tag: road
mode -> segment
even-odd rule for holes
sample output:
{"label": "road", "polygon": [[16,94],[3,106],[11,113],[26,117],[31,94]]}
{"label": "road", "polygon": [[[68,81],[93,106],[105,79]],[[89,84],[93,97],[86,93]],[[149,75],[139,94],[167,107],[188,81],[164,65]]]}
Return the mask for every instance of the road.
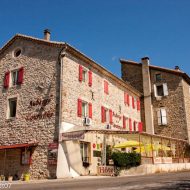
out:
{"label": "road", "polygon": [[9,189],[20,190],[26,190],[24,189],[31,190],[169,190],[167,189],[176,190],[190,190],[190,170],[189,172],[185,171],[187,172],[169,173],[162,173],[150,175],[123,177],[104,177],[88,178],[82,177],[79,179],[52,180],[50,180],[45,182],[41,182],[24,184],[12,184],[11,188]]}

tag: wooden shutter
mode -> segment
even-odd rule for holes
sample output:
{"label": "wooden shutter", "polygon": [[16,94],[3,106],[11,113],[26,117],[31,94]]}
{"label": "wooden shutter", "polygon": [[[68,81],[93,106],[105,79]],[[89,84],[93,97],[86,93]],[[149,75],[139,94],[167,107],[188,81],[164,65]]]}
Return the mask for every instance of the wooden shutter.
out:
{"label": "wooden shutter", "polygon": [[142,131],[142,126],[143,128],[142,123],[143,122],[139,122],[138,125],[138,130],[141,134]]}
{"label": "wooden shutter", "polygon": [[110,119],[109,117],[110,121],[110,124],[114,123],[113,122],[113,113],[111,109],[109,111],[109,115]]}
{"label": "wooden shutter", "polygon": [[101,118],[103,124],[105,121],[105,109],[102,105],[101,110]]}
{"label": "wooden shutter", "polygon": [[82,100],[80,99],[78,99],[78,117],[81,117],[82,115]]}
{"label": "wooden shutter", "polygon": [[126,129],[126,118],[127,117],[123,116],[123,129]]}
{"label": "wooden shutter", "polygon": [[124,103],[127,104],[128,104],[128,93],[126,92],[124,92]]}
{"label": "wooden shutter", "polygon": [[107,95],[108,93],[108,82],[106,81],[104,81],[104,91]]}
{"label": "wooden shutter", "polygon": [[135,100],[133,96],[132,98],[132,106],[134,110],[135,108]]}
{"label": "wooden shutter", "polygon": [[157,88],[155,84],[154,85],[154,93],[155,97],[158,97],[157,90]]}
{"label": "wooden shutter", "polygon": [[23,83],[23,79],[24,69],[25,68],[21,67],[18,72],[18,77],[17,84],[22,84]]}
{"label": "wooden shutter", "polygon": [[164,82],[163,87],[164,96],[168,96],[168,90],[167,83],[165,83]]}
{"label": "wooden shutter", "polygon": [[167,119],[166,112],[165,108],[161,108],[161,115],[162,121],[162,125],[167,125]]}
{"label": "wooden shutter", "polygon": [[161,115],[161,111],[160,108],[157,112],[158,125],[161,125],[162,124]]}
{"label": "wooden shutter", "polygon": [[133,124],[133,131],[137,131],[136,121],[134,121]]}
{"label": "wooden shutter", "polygon": [[92,71],[89,71],[88,73],[89,79],[89,83],[88,83],[91,88],[92,84]]}
{"label": "wooden shutter", "polygon": [[82,82],[83,78],[82,74],[83,72],[83,68],[80,64],[79,66],[79,81]]}
{"label": "wooden shutter", "polygon": [[127,95],[127,103],[129,107],[130,105],[130,98],[128,93]]}
{"label": "wooden shutter", "polygon": [[129,120],[129,130],[132,131],[132,121],[130,117]]}
{"label": "wooden shutter", "polygon": [[8,88],[9,87],[10,73],[8,70],[5,74],[4,79],[4,88]]}
{"label": "wooden shutter", "polygon": [[92,103],[90,103],[88,104],[89,108],[89,118],[92,118]]}
{"label": "wooden shutter", "polygon": [[140,100],[137,100],[137,110],[140,111]]}

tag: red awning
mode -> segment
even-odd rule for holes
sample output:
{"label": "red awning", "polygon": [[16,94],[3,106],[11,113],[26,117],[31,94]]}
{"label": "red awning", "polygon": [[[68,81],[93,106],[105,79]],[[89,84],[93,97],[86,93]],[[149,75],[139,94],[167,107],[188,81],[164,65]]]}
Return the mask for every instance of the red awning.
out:
{"label": "red awning", "polygon": [[0,150],[4,149],[8,149],[21,148],[25,148],[29,147],[36,146],[39,144],[37,143],[23,143],[25,144],[20,144],[6,145],[0,146]]}

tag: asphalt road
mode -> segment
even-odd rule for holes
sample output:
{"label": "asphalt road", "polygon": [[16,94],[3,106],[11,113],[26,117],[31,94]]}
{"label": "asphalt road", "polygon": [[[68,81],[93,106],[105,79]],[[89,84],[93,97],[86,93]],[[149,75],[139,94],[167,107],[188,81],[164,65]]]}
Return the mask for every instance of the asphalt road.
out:
{"label": "asphalt road", "polygon": [[109,177],[101,178],[103,177],[97,178],[84,178],[77,179],[55,180],[51,180],[44,182],[40,182],[34,183],[34,182],[26,184],[12,184],[10,189],[19,190],[75,190],[143,190],[169,190],[167,189],[176,190],[190,190],[190,171],[188,172],[168,173],[138,176],[122,177]]}

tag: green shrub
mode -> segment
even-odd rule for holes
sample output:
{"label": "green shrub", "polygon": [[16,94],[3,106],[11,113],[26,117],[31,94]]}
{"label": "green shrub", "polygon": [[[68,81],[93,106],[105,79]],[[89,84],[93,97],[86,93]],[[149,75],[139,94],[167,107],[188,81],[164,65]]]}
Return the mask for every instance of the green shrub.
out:
{"label": "green shrub", "polygon": [[141,155],[136,153],[115,152],[113,152],[111,157],[113,160],[115,166],[120,167],[124,167],[128,168],[140,165],[141,159]]}

